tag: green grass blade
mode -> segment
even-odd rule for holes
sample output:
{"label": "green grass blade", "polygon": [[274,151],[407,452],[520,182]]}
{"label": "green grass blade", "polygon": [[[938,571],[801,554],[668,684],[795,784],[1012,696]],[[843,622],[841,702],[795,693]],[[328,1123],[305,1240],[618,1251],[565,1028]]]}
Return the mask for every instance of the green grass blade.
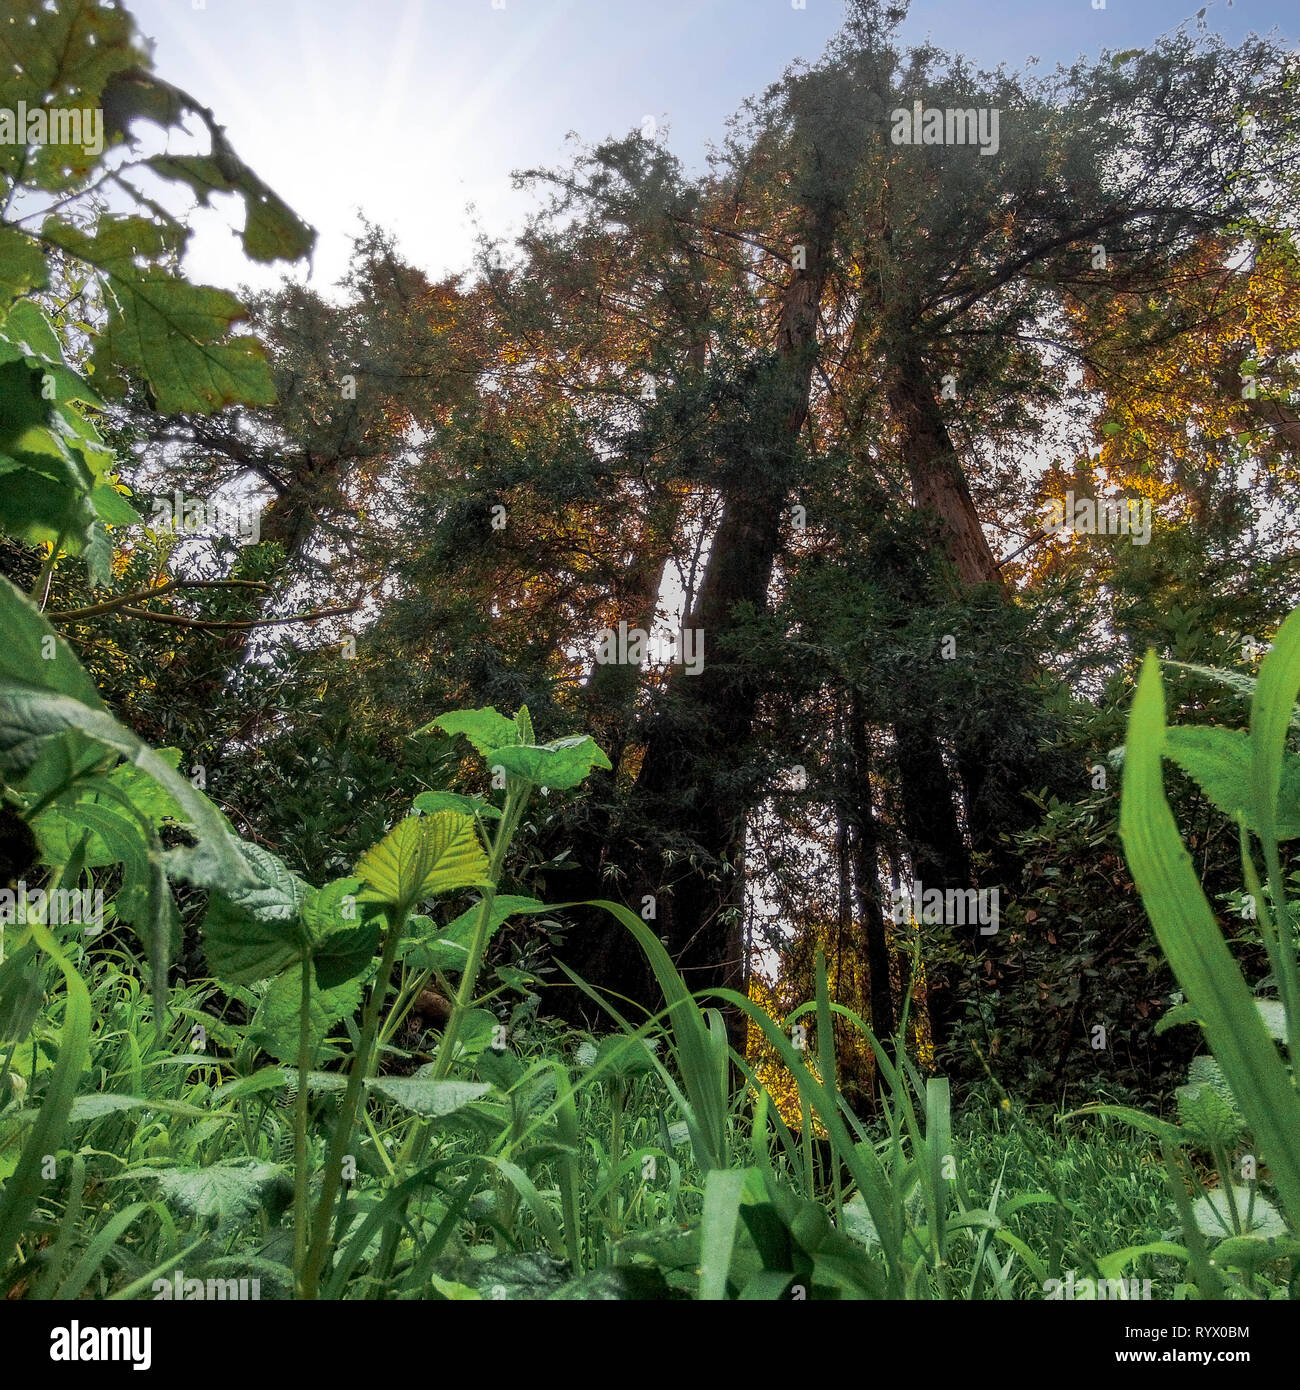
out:
{"label": "green grass blade", "polygon": [[1152,653],[1146,659],[1130,718],[1120,822],[1126,856],[1161,948],[1201,1021],[1207,1043],[1220,1064],[1268,1162],[1274,1182],[1293,1225],[1300,1225],[1300,1102],[1198,882],[1190,856],[1183,845],[1163,790],[1161,755],[1166,724],[1159,663]]}
{"label": "green grass blade", "polygon": [[91,1009],[87,988],[44,926],[34,925],[31,930],[37,943],[54,959],[67,984],[64,1019],[58,1054],[41,1106],[16,1167],[0,1196],[0,1260],[7,1261],[15,1248],[44,1183],[40,1173],[46,1155],[58,1152],[81,1076],[89,1060]]}
{"label": "green grass blade", "polygon": [[715,1170],[708,1172],[705,1185],[704,1206],[701,1230],[701,1267],[699,1287],[699,1300],[717,1301],[726,1299],[727,1279],[736,1238],[740,1204],[746,1177],[746,1170]]}
{"label": "green grass blade", "polygon": [[1261,667],[1251,711],[1252,783],[1254,822],[1264,850],[1273,903],[1277,956],[1274,966],[1287,1016],[1289,1036],[1300,1037],[1300,979],[1297,974],[1294,932],[1285,894],[1282,869],[1278,853],[1276,815],[1293,700],[1300,691],[1300,609],[1295,610],[1282,625]]}

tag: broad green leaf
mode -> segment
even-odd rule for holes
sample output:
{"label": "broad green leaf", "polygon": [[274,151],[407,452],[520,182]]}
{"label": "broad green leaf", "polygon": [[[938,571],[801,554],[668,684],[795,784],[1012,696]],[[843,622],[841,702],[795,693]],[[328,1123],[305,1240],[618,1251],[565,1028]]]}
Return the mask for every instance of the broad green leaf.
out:
{"label": "broad green leaf", "polygon": [[97,483],[91,495],[91,501],[100,520],[110,525],[127,526],[138,524],[142,521],[142,517],[117,488],[106,483]]}
{"label": "broad green leaf", "polygon": [[298,916],[310,890],[309,885],[285,865],[282,860],[261,846],[250,842],[238,841],[238,852],[251,872],[254,881],[250,886],[227,891],[227,896],[235,906],[261,920],[288,921]]}
{"label": "broad green leaf", "polygon": [[69,696],[97,711],[104,708],[95,686],[66,642],[55,631],[33,603],[7,579],[0,579],[0,628],[5,638],[0,644],[0,676]]}
{"label": "broad green leaf", "polygon": [[[66,362],[59,336],[43,308],[33,300],[23,300],[13,305],[0,320],[0,362],[25,361],[28,366],[39,371],[62,368],[66,371]],[[92,404],[102,404],[94,392],[78,397]]]}
{"label": "broad green leaf", "polygon": [[508,774],[537,785],[557,790],[567,790],[579,785],[594,767],[611,769],[608,758],[588,735],[559,739],[545,745],[521,745],[492,749],[484,755],[489,767],[502,766]]}
{"label": "broad green leaf", "polygon": [[451,712],[440,716],[414,732],[418,735],[435,728],[450,735],[463,734],[479,753],[485,755],[496,748],[518,742],[518,728],[514,721],[502,715],[491,706],[480,710]]}
{"label": "broad green leaf", "polygon": [[[1211,726],[1180,726],[1167,729],[1165,754],[1193,779],[1212,803],[1234,819],[1240,814],[1255,828],[1252,806],[1252,743],[1246,732]],[[1300,837],[1300,755],[1286,754],[1283,760],[1283,781],[1276,831],[1280,841]]]}
{"label": "broad green leaf", "polygon": [[1188,1068],[1188,1083],[1194,1085],[1206,1085],[1214,1091],[1235,1111],[1236,1103],[1229,1084],[1218,1062],[1212,1055],[1202,1054],[1192,1058]]}
{"label": "broad green leaf", "polygon": [[225,290],[191,285],[161,272],[140,271],[130,276],[121,269],[107,277],[114,306],[95,347],[96,378],[118,393],[126,387],[121,369],[134,369],[149,381],[159,413],[213,413],[234,404],[263,405],[274,403],[275,396],[263,344],[251,336],[229,336],[229,330],[247,316],[242,304]]}
{"label": "broad green leaf", "polygon": [[521,1254],[496,1255],[486,1260],[467,1258],[439,1261],[437,1272],[442,1279],[450,1283],[477,1290],[483,1301],[532,1301],[549,1299],[560,1291],[564,1283],[564,1264],[540,1250]]}
{"label": "broad green leaf", "polygon": [[362,899],[392,903],[404,911],[428,896],[489,882],[489,866],[472,817],[449,811],[406,818],[358,860],[356,875],[367,883]]}
{"label": "broad green leaf", "polygon": [[[251,1035],[263,1049],[279,1062],[296,1063],[298,1056],[302,973],[302,964],[295,964],[274,977],[254,1021]],[[344,1019],[353,1016],[361,1005],[363,990],[362,978],[353,978],[331,988],[314,987],[310,995],[308,1041],[313,1061],[330,1033],[342,1028]]]}
{"label": "broad green leaf", "polygon": [[102,1118],[110,1114],[139,1110],[148,1110],[194,1118],[205,1118],[208,1112],[195,1106],[178,1101],[157,1097],[147,1097],[108,1093],[98,1093],[79,1096],[73,1102],[69,1117],[69,1124],[82,1123]]}
{"label": "broad green leaf", "polygon": [[234,892],[249,884],[251,873],[238,851],[235,837],[210,802],[145,743],[106,712],[51,690],[0,677],[0,767],[23,771],[35,762],[45,741],[74,730],[120,754],[160,784],[179,804],[189,827],[200,840],[199,849],[171,851],[167,857],[168,866],[202,863],[206,881],[224,883]]}
{"label": "broad green leaf", "polygon": [[[57,798],[31,822],[46,862],[58,865],[68,862],[75,848],[80,846],[85,867],[95,868],[125,860],[119,843],[110,844],[107,838],[91,828],[83,812],[88,808],[110,813],[123,823],[123,832],[136,842],[140,837],[140,824],[127,818],[113,792],[126,800],[154,830],[168,820],[184,820],[178,804],[159,784],[131,764],[123,764]],[[160,749],[157,755],[175,769],[181,756],[178,749]]]}
{"label": "broad green leaf", "polygon": [[256,845],[241,843],[238,850],[252,873],[254,886],[233,892],[213,891],[203,926],[204,953],[215,976],[228,984],[251,984],[280,972],[300,960],[306,947],[305,933],[298,919],[310,892],[309,886],[285,866],[276,856]]}
{"label": "broad green leaf", "polygon": [[421,971],[429,970],[458,972],[463,970],[468,960],[469,948],[465,942],[453,940],[445,936],[442,928],[426,915],[412,915],[407,922],[407,935],[397,954],[410,968]]}
{"label": "broad green leaf", "polygon": [[655,1049],[650,1041],[613,1033],[596,1045],[585,1043],[578,1049],[577,1058],[579,1065],[586,1069],[597,1068],[613,1077],[628,1077],[653,1073],[656,1069]]}
{"label": "broad green leaf", "polygon": [[[30,111],[49,105],[66,109],[101,108],[104,91],[115,74],[148,62],[148,57],[136,36],[134,24],[124,7],[103,5],[94,0],[62,0],[56,5],[37,0],[6,0],[3,28],[0,32],[0,60],[4,67],[4,105],[13,110],[21,99]],[[23,182],[43,189],[63,189],[81,182],[101,156],[86,149],[85,145],[51,140],[44,145],[0,144],[0,170],[14,180],[21,169]]]}
{"label": "broad green leaf", "polygon": [[[476,904],[457,916],[447,927],[439,927],[427,917],[412,917],[408,923],[408,932],[412,939],[404,958],[415,968],[459,972],[464,968],[480,911],[480,904]],[[532,898],[506,894],[494,896],[485,940],[489,941],[502,924],[512,915],[529,915],[553,911],[554,907]]]}
{"label": "broad green leaf", "polygon": [[1176,1093],[1180,1123],[1186,1132],[1202,1146],[1212,1150],[1216,1145],[1230,1150],[1242,1135],[1243,1129],[1240,1117],[1232,1106],[1209,1084],[1197,1083],[1178,1087]]}
{"label": "broad green leaf", "polygon": [[377,950],[383,923],[375,904],[364,904],[357,899],[364,886],[360,879],[339,879],[308,893],[302,908],[303,921],[312,940],[317,982],[321,989],[328,990],[366,973]]}
{"label": "broad green leaf", "polygon": [[202,205],[209,205],[212,194],[239,193],[245,200],[246,218],[242,240],[246,254],[255,261],[296,260],[308,254],[315,241],[315,233],[246,166],[234,159],[228,148],[214,155],[157,155],[147,161],[149,167],[161,177],[182,182],[189,186]]}
{"label": "broad green leaf", "polygon": [[[556,910],[551,906],[531,897],[506,894],[494,895],[490,913],[488,934],[489,938],[509,917],[516,915],[533,915]],[[476,904],[460,914],[439,932],[440,936],[458,942],[469,944],[480,910],[480,905]]]}
{"label": "broad green leaf", "polygon": [[[1287,1233],[1285,1222],[1275,1208],[1257,1192],[1243,1185],[1233,1184],[1232,1201],[1241,1225],[1240,1235],[1266,1238],[1285,1237]],[[1197,1229],[1211,1240],[1239,1235],[1234,1225],[1227,1193],[1219,1188],[1199,1198],[1192,1206]]]}
{"label": "broad green leaf", "polygon": [[[464,1015],[457,1041],[455,1056],[457,1060],[471,1060],[477,1057],[490,1046],[500,1022],[489,1009],[480,1008],[470,1010]],[[416,1073],[417,1079],[422,1077],[430,1067],[425,1067]]]}
{"label": "broad green leaf", "polygon": [[0,225],[0,317],[6,312],[13,301],[30,290],[42,288],[47,282],[46,262],[36,241],[11,227]]}
{"label": "broad green leaf", "polygon": [[370,1079],[366,1084],[371,1092],[394,1102],[409,1111],[427,1118],[445,1117],[456,1112],[487,1094],[491,1088],[487,1083],[462,1081],[391,1077]]}
{"label": "broad green leaf", "polygon": [[163,1196],[187,1214],[200,1220],[216,1218],[222,1222],[247,1216],[258,1208],[270,1192],[285,1183],[285,1170],[279,1165],[248,1158],[239,1158],[219,1162],[207,1167],[188,1166],[155,1173]]}

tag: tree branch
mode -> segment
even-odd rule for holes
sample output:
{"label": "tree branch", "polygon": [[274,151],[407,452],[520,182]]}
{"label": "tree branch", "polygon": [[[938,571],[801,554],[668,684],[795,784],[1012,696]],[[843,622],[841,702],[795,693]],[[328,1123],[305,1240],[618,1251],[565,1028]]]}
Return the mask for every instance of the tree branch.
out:
{"label": "tree branch", "polygon": [[147,598],[157,597],[177,589],[232,588],[250,588],[265,590],[270,586],[259,581],[243,580],[199,581],[182,581],[173,579],[159,585],[118,596],[100,603],[76,609],[46,614],[51,621],[72,621],[100,615]]}
{"label": "tree branch", "polygon": [[148,610],[124,607],[121,613],[135,618],[198,630],[245,630],[260,627],[302,622],[313,622],[329,617],[359,612],[361,603],[348,605],[341,605],[282,617],[232,621],[220,621],[193,619],[178,615],[152,612]]}

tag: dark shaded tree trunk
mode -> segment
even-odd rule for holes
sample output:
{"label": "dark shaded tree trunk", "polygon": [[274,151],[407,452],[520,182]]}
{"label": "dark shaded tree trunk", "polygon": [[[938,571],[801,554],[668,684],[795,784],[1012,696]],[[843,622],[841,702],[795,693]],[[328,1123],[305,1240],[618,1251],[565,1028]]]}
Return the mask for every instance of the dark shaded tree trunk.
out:
{"label": "dark shaded tree trunk", "polygon": [[[894,723],[895,758],[904,831],[913,877],[926,888],[965,889],[973,884],[970,859],[956,814],[956,791],[932,725],[920,710]],[[958,1016],[958,972],[953,968],[942,968],[927,961],[927,993],[932,1034],[937,1049],[951,1038]],[[928,929],[921,923],[922,940]],[[904,883],[902,889],[909,892],[911,883]]]}
{"label": "dark shaded tree trunk", "polygon": [[1004,583],[976,512],[960,461],[928,379],[919,345],[914,340],[901,343],[897,349],[896,368],[887,390],[891,410],[900,432],[902,453],[910,481],[914,505],[936,521],[938,540],[964,584],[994,583],[1002,587]]}
{"label": "dark shaded tree trunk", "polygon": [[870,745],[860,697],[855,695],[850,704],[848,721],[854,785],[859,789],[850,840],[855,898],[869,972],[872,1030],[892,1060],[895,1054],[894,1037],[896,1021],[891,974],[891,955],[882,897],[879,867],[879,831],[874,809]]}

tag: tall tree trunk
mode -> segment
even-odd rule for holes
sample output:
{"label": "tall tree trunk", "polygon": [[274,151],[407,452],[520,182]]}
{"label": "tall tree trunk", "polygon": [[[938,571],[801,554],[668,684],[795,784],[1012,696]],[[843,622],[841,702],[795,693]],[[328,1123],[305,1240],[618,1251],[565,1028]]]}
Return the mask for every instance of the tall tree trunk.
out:
{"label": "tall tree trunk", "polygon": [[871,754],[861,696],[854,694],[848,712],[848,729],[854,785],[859,789],[852,826],[851,845],[855,897],[868,966],[872,1030],[892,1060],[895,1054],[894,1037],[896,1022],[891,975],[891,953],[882,899],[878,854],[879,834],[873,803]]}
{"label": "tall tree trunk", "polygon": [[[808,417],[812,375],[816,361],[818,320],[837,212],[829,203],[816,211],[807,237],[805,267],[794,271],[784,293],[774,355],[757,377],[751,430],[742,456],[725,461],[722,517],[712,542],[704,577],[683,626],[703,633],[705,660],[699,675],[674,672],[669,698],[650,729],[636,791],[647,816],[691,839],[707,857],[708,866],[644,864],[641,884],[658,902],[660,932],[691,988],[744,987],[742,860],[750,791],[737,781],[736,766],[752,730],[759,689],[746,663],[727,651],[738,607],[764,612],[780,542],[783,517],[796,475],[800,436]],[[730,1016],[733,1038],[744,1039],[741,1019]]]}
{"label": "tall tree trunk", "polygon": [[[914,878],[926,888],[964,889],[972,885],[972,874],[968,851],[957,819],[955,790],[933,728],[921,711],[894,723],[896,762],[905,837]],[[949,1041],[957,1020],[958,973],[955,967],[945,968],[932,964],[927,953],[927,992],[932,1032],[936,1049]],[[918,923],[924,941],[927,927]],[[910,883],[902,884],[903,891],[910,891]]]}
{"label": "tall tree trunk", "polygon": [[964,584],[1004,583],[978,517],[960,461],[929,382],[919,346],[911,339],[898,346],[894,370],[887,392],[892,413],[900,432],[902,450],[911,485],[914,505],[937,521],[940,542]]}

